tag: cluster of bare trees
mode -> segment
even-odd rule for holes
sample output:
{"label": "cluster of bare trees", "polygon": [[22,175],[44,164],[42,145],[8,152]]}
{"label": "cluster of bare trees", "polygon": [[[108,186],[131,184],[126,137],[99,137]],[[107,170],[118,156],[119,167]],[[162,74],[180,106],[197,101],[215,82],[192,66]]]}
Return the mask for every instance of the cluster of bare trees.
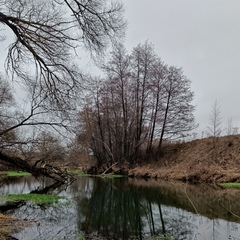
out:
{"label": "cluster of bare trees", "polygon": [[[42,0],[38,1],[30,0],[0,0],[0,22],[2,29],[12,33],[13,38],[8,39],[1,30],[0,41],[12,41],[7,48],[7,58],[5,62],[5,67],[9,77],[22,83],[28,95],[25,110],[15,109],[13,92],[1,76],[0,83],[0,142],[0,159],[7,162],[12,159],[8,155],[15,145],[22,150],[22,155],[30,150],[48,153],[49,149],[45,145],[46,140],[51,143],[57,154],[61,146],[49,133],[53,129],[61,134],[62,129],[69,130],[76,107],[77,101],[82,93],[82,86],[84,79],[90,81],[78,68],[75,60],[78,59],[79,49],[85,48],[94,56],[101,55],[110,41],[115,43],[124,33],[125,23],[123,17],[123,7],[118,1],[104,0]],[[104,163],[112,164],[126,160],[133,164],[144,155],[147,158],[158,157],[161,152],[163,141],[167,139],[175,139],[180,137],[186,132],[192,130],[195,126],[193,113],[194,107],[191,103],[193,95],[190,89],[190,81],[184,76],[182,69],[164,64],[154,52],[153,45],[146,43],[135,47],[131,54],[127,53],[123,46],[116,44],[109,60],[102,68],[106,72],[104,79],[96,80],[91,80],[91,87],[87,95],[85,104],[80,113],[80,129],[79,140],[88,153],[94,154],[100,166]],[[45,158],[49,159],[50,154],[46,154]],[[35,159],[37,164],[40,159]]]}
{"label": "cluster of bare trees", "polygon": [[128,54],[121,44],[115,47],[107,64],[103,66],[105,73],[105,78],[99,81],[93,80],[92,88],[86,99],[86,103],[83,109],[80,113],[80,120],[81,124],[80,129],[79,140],[85,144],[91,150],[98,161],[98,166],[107,163],[112,164],[127,161],[131,164],[133,164],[144,156],[145,159],[156,158],[160,155],[162,147],[163,141],[167,139],[176,139],[196,127],[193,114],[194,106],[190,103],[193,99],[193,94],[190,88],[190,82],[184,75],[182,69],[164,64],[155,53],[152,45],[147,42],[144,44],[140,44],[134,48],[131,54]]}
{"label": "cluster of bare trees", "polygon": [[[41,0],[37,1],[31,0],[0,0],[0,41],[5,41],[9,43],[7,50],[7,57],[5,61],[6,77],[0,76],[0,160],[7,162],[17,162],[16,158],[12,161],[14,157],[13,149],[17,146],[23,153],[31,149],[48,152],[48,149],[42,149],[45,141],[54,142],[54,148],[61,145],[51,138],[45,136],[48,135],[54,130],[61,134],[62,128],[68,130],[71,123],[71,115],[76,108],[77,101],[81,93],[84,76],[78,67],[75,60],[79,60],[80,50],[84,49],[89,51],[94,57],[102,54],[106,47],[124,34],[125,24],[123,17],[123,6],[118,1],[104,0]],[[17,105],[14,101],[14,95],[8,82],[10,78],[15,82],[20,82],[27,94],[25,107]],[[20,160],[18,166],[22,166]]]}

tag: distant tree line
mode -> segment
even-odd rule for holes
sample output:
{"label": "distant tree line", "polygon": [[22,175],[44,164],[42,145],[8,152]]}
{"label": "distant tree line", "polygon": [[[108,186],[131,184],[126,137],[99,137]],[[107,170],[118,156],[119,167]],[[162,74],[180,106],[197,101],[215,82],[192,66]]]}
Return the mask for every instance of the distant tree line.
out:
{"label": "distant tree line", "polygon": [[129,55],[125,48],[120,44],[115,47],[107,63],[102,67],[105,73],[104,79],[94,79],[86,98],[85,104],[79,114],[79,135],[78,139],[81,144],[88,148],[97,160],[98,167],[104,164],[110,166],[116,163],[122,163],[126,161],[133,165],[140,159],[157,159],[161,154],[163,142],[167,140],[181,138],[187,132],[193,130],[196,126],[193,112],[195,108],[192,104],[193,97],[193,93],[190,89],[190,81],[183,73],[181,68],[166,65],[155,53],[153,46],[147,42],[136,46]]}

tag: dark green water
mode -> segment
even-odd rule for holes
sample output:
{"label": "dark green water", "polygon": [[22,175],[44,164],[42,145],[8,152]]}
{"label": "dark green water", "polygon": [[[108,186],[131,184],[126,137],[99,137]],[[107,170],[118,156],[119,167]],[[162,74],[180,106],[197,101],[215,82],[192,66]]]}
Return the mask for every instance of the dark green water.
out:
{"label": "dark green water", "polygon": [[[151,236],[159,236],[163,234],[174,237],[174,239],[191,240],[199,240],[203,239],[210,240],[240,240],[240,189],[227,189],[205,185],[192,185],[181,183],[173,183],[151,180],[151,181],[127,179],[112,179],[81,177],[76,180],[73,184],[65,189],[61,187],[54,189],[53,193],[67,197],[61,204],[53,206],[35,206],[31,204],[24,204],[16,209],[12,209],[7,212],[17,218],[31,220],[31,225],[13,236],[22,240],[67,239],[82,239],[83,235],[87,239],[99,239],[104,237],[106,239],[151,239]],[[26,193],[43,187],[50,184],[47,180],[43,181],[38,181],[30,177],[26,177],[7,181],[0,189],[0,194],[3,195],[10,193]]]}

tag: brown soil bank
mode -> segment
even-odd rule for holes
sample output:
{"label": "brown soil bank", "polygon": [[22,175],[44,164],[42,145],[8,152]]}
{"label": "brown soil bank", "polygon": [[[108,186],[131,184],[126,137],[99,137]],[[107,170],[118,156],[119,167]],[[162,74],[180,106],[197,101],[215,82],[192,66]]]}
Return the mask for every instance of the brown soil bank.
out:
{"label": "brown soil bank", "polygon": [[176,180],[196,182],[240,182],[240,135],[235,135],[233,136],[228,136],[216,138],[210,138],[192,141],[192,142],[169,144],[164,146],[161,158],[155,162],[150,162],[141,166],[138,166],[133,169],[129,170],[129,177],[138,177],[161,178],[167,180]]}

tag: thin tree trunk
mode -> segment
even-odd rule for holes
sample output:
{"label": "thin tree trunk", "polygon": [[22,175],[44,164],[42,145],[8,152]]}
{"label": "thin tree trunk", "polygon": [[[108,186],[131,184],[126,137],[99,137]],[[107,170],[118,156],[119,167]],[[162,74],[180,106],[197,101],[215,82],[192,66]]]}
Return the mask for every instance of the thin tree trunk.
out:
{"label": "thin tree trunk", "polygon": [[158,147],[157,153],[157,157],[158,157],[161,151],[162,144],[165,130],[167,119],[169,107],[171,94],[171,90],[169,90],[168,93],[167,104],[165,110],[163,123],[160,137]]}

